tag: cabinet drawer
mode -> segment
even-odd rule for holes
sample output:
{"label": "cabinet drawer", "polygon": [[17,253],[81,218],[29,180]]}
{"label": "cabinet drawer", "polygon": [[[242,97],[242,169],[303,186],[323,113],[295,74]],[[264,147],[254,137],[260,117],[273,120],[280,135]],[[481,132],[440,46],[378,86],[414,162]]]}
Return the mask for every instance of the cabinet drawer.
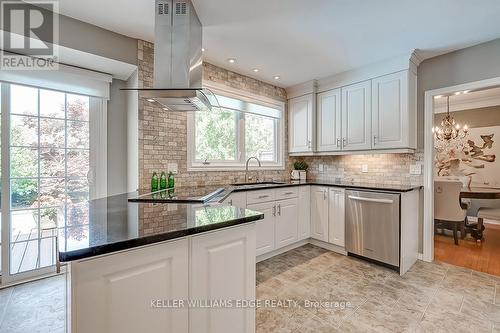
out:
{"label": "cabinet drawer", "polygon": [[267,190],[249,191],[247,195],[247,202],[248,206],[250,204],[266,202],[273,201],[275,200],[275,191],[276,190],[272,189],[271,190]]}
{"label": "cabinet drawer", "polygon": [[294,198],[298,196],[298,187],[284,187],[286,188],[281,188],[276,190],[276,200],[288,199],[289,198]]}

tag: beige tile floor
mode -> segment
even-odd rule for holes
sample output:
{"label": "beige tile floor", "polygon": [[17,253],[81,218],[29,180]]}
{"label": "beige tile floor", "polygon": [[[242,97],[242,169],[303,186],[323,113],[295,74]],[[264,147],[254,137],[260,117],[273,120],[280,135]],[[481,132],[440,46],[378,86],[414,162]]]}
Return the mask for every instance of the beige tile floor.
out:
{"label": "beige tile floor", "polygon": [[[403,278],[393,271],[354,258],[342,256],[311,245],[307,245],[257,264],[257,297],[261,300],[296,300],[299,305],[286,308],[262,307],[257,310],[257,333],[306,332],[500,332],[500,295],[495,295],[500,287],[500,278],[442,263],[426,263],[418,261]],[[327,301],[320,304],[314,304],[309,301]]]}
{"label": "beige tile floor", "polygon": [[[286,308],[265,307],[257,309],[257,333],[368,332],[500,332],[500,296],[496,293],[500,286],[499,278],[442,263],[424,263],[419,261],[403,278],[394,272],[356,259],[339,255],[311,245],[307,245],[257,264],[257,297],[262,300],[296,300],[299,305]],[[0,290],[0,333],[60,333],[64,332],[65,304],[64,275]],[[328,301],[320,306],[305,301]]]}

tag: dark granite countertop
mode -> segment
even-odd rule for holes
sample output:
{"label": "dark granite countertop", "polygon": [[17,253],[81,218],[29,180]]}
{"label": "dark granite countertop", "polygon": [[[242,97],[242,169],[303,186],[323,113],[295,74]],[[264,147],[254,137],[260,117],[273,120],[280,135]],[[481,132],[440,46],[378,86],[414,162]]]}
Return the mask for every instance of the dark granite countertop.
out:
{"label": "dark granite countertop", "polygon": [[269,188],[312,185],[337,187],[358,189],[371,190],[378,190],[396,192],[407,192],[423,188],[419,185],[402,185],[380,184],[364,183],[348,182],[344,182],[326,181],[318,180],[310,181],[288,181],[280,183],[266,185],[266,186],[252,188],[248,189],[235,187],[234,186],[233,191],[242,191],[255,190]]}
{"label": "dark granite countertop", "polygon": [[88,218],[82,219],[81,224],[73,225],[60,232],[59,241],[59,261],[64,262],[82,259],[159,242],[201,233],[222,228],[255,221],[263,218],[265,214],[242,208],[220,204],[216,202],[198,204],[178,203],[144,203],[130,202],[129,199],[137,197],[139,193],[132,193],[108,197],[104,199],[92,200],[88,202]]}

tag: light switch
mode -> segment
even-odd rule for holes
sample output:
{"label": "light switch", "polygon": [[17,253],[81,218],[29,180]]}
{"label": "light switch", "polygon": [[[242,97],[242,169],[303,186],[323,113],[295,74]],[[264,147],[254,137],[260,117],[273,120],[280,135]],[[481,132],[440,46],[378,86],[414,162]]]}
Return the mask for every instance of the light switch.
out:
{"label": "light switch", "polygon": [[318,167],[318,171],[320,172],[324,172],[324,165],[323,164],[319,164]]}
{"label": "light switch", "polygon": [[171,172],[174,174],[177,174],[178,172],[178,164],[176,163],[168,163],[168,167],[167,165],[168,170],[166,171]]}
{"label": "light switch", "polygon": [[368,171],[368,165],[364,164],[362,166],[362,171],[363,173],[367,173]]}

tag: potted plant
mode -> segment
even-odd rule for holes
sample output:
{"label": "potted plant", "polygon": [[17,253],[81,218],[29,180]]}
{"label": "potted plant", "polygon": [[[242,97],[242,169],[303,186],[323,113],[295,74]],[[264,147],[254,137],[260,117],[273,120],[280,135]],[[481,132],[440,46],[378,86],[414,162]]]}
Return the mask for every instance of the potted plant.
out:
{"label": "potted plant", "polygon": [[[301,179],[299,180],[304,181],[306,180],[308,165],[305,161],[301,160],[294,163],[294,171],[298,171],[296,173],[292,172],[292,180],[296,179],[294,180]],[[297,174],[298,172],[298,176],[297,178]]]}

